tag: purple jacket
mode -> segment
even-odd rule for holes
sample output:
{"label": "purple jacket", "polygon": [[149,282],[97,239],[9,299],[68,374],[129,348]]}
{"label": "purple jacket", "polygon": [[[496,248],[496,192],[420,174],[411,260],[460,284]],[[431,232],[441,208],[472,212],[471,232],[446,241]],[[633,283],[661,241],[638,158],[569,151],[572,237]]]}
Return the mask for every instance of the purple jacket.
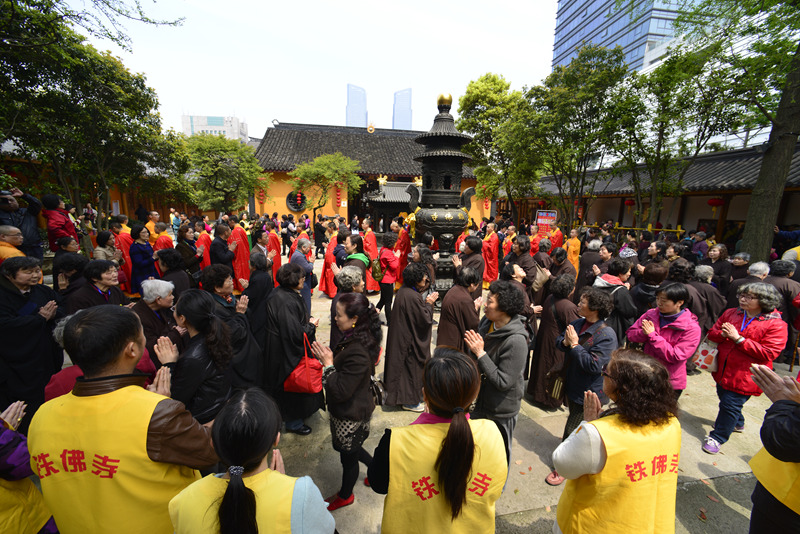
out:
{"label": "purple jacket", "polygon": [[[682,390],[686,388],[686,374],[685,361],[692,357],[700,343],[702,336],[702,331],[696,316],[686,308],[678,318],[661,328],[658,308],[653,308],[644,313],[627,331],[627,337],[630,342],[644,343],[644,352],[658,360],[665,365],[670,375],[670,379],[673,389]],[[655,331],[648,335],[642,330],[642,323],[643,319],[650,320],[654,325]]]}

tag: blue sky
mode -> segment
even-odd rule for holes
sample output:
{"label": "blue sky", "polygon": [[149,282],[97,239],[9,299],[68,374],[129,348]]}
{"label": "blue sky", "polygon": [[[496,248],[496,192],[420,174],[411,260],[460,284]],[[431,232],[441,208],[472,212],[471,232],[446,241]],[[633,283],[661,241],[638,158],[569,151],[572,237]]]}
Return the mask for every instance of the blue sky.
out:
{"label": "blue sky", "polygon": [[133,22],[125,23],[134,49],[130,54],[105,41],[91,40],[95,46],[119,56],[130,70],[146,74],[150,86],[158,92],[163,125],[180,130],[180,115],[234,115],[248,123],[250,136],[261,137],[274,118],[282,122],[344,125],[345,121],[346,86],[348,82],[366,88],[369,122],[379,128],[391,128],[393,95],[396,90],[412,87],[413,129],[428,130],[436,113],[436,98],[439,93],[453,93],[454,110],[468,83],[487,72],[502,74],[515,88],[538,83],[550,72],[557,0],[516,0],[443,2],[434,0],[411,0],[387,2],[361,0],[286,2],[242,0],[163,0],[157,4],[142,2],[152,18],[186,18],[181,27],[152,27]]}

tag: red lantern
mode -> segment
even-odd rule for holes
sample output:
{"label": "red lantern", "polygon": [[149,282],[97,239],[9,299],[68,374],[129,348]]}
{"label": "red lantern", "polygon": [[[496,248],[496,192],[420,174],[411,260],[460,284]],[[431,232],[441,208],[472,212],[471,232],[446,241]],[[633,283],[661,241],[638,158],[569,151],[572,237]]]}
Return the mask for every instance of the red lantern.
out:
{"label": "red lantern", "polygon": [[538,202],[538,206],[541,208],[544,208],[546,204],[547,203],[543,200],[541,200]]}
{"label": "red lantern", "polygon": [[576,199],[574,202],[574,205],[577,206],[579,205],[579,200]]}
{"label": "red lantern", "polygon": [[490,201],[487,199],[485,199],[484,204],[484,210],[489,210],[490,208]]}
{"label": "red lantern", "polygon": [[708,205],[712,207],[712,213],[715,217],[717,207],[723,206],[725,203],[724,199],[720,198],[712,198],[707,201]]}
{"label": "red lantern", "polygon": [[624,202],[624,204],[628,207],[627,211],[630,212],[631,207],[635,205],[635,200],[631,199],[626,199]]}
{"label": "red lantern", "polygon": [[341,205],[341,191],[339,187],[337,185],[336,194],[336,201],[337,207],[340,207]]}

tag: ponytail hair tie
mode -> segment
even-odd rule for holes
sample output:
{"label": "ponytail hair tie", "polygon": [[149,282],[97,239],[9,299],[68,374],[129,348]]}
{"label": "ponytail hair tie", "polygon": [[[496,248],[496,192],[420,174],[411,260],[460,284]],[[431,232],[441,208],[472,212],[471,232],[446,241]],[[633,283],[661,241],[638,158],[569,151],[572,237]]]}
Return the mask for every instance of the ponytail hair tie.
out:
{"label": "ponytail hair tie", "polygon": [[453,409],[453,414],[462,413],[464,413],[464,409],[461,407],[457,407]]}
{"label": "ponytail hair tie", "polygon": [[243,466],[230,466],[228,470],[229,474],[232,476],[242,476],[244,472],[244,470]]}

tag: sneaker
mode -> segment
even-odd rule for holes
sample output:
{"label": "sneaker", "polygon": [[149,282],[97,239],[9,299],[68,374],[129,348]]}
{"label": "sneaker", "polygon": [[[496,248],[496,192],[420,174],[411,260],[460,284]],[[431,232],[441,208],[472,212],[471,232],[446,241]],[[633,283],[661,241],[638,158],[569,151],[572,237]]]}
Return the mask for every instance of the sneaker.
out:
{"label": "sneaker", "polygon": [[733,431],[739,433],[740,433],[744,432],[745,428],[745,425],[738,426],[738,425],[734,427]]}
{"label": "sneaker", "polygon": [[721,444],[716,440],[710,436],[707,436],[704,440],[702,447],[703,451],[709,454],[718,454],[720,451]]}
{"label": "sneaker", "polygon": [[545,481],[548,485],[555,486],[561,485],[565,480],[565,478],[559,475],[555,469],[545,478]]}
{"label": "sneaker", "polygon": [[327,509],[331,512],[343,507],[353,504],[354,500],[354,493],[347,499],[342,499],[337,495],[330,497],[325,501],[329,503]]}
{"label": "sneaker", "polygon": [[415,405],[408,405],[406,404],[402,405],[402,409],[405,410],[415,412],[423,412],[425,407],[424,403],[421,402]]}

